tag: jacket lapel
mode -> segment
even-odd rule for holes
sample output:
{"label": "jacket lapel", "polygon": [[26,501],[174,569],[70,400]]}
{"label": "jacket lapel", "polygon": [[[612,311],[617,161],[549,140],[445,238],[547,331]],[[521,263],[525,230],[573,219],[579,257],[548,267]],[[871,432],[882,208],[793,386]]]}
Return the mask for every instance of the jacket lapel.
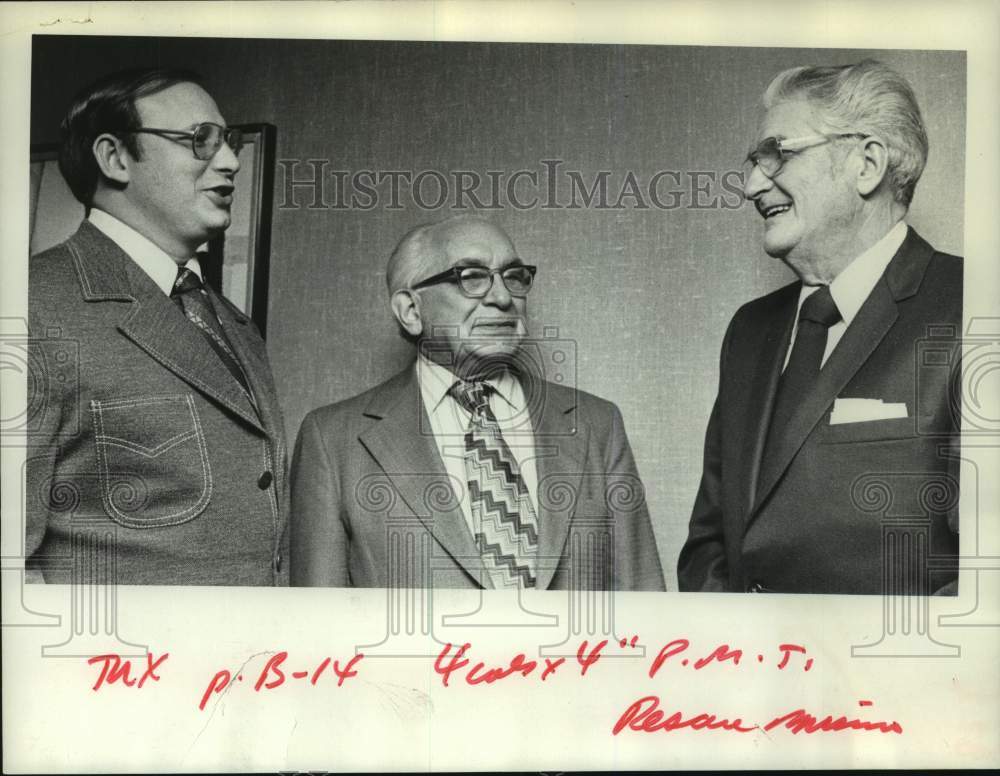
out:
{"label": "jacket lapel", "polygon": [[809,435],[825,415],[837,397],[875,350],[898,317],[897,302],[916,293],[933,250],[911,228],[906,238],[820,372],[814,389],[805,396],[790,418],[786,430],[777,437],[773,454],[769,454],[759,479],[754,505],[755,513],[771,492]]}
{"label": "jacket lapel", "polygon": [[382,388],[365,409],[364,415],[380,421],[360,435],[360,441],[376,461],[410,509],[448,553],[479,583],[486,587],[492,587],[488,573],[482,568],[473,537],[459,503],[452,499],[452,508],[441,510],[430,508],[434,501],[432,484],[449,482],[448,476],[431,432],[430,424],[421,398],[414,367],[411,365]]}
{"label": "jacket lapel", "polygon": [[202,335],[184,316],[182,312],[116,244],[85,220],[68,245],[73,255],[85,300],[91,302],[114,300],[132,302],[117,328],[151,357],[199,391],[211,398],[263,432],[259,419],[246,396]]}
{"label": "jacket lapel", "polygon": [[274,409],[267,400],[275,394],[273,385],[269,378],[270,373],[265,351],[260,348],[258,339],[250,333],[250,320],[222,299],[215,290],[206,285],[206,289],[223,330],[236,355],[253,394],[251,401],[265,427],[274,428]]}
{"label": "jacket lapel", "polygon": [[[584,419],[579,417],[574,391],[563,389],[548,382],[524,379],[522,385],[527,405],[530,409],[534,439],[538,491],[535,495],[535,502],[538,506],[539,534],[539,562],[536,577],[536,588],[548,589],[563,554],[571,522],[580,501],[584,496],[583,483],[589,434],[589,428]],[[604,493],[597,495],[604,508]],[[573,494],[571,499],[562,498],[563,493]]]}

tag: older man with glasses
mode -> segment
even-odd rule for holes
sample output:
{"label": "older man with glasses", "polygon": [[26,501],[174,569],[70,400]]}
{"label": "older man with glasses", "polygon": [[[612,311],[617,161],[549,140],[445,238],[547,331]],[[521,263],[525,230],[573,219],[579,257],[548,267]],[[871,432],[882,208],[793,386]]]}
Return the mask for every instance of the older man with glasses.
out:
{"label": "older man with glasses", "polygon": [[800,280],[743,306],[731,321],[722,346],[719,391],[706,433],[703,475],[678,565],[680,590],[697,591],[888,594],[954,593],[957,589],[958,521],[958,340],[962,319],[962,259],[935,251],[904,219],[927,158],[928,139],[913,91],[903,77],[876,61],[840,67],[798,67],[779,74],[765,91],[763,124],[748,159],[745,193],[763,219],[765,252],[789,265]]}
{"label": "older man with glasses", "polygon": [[509,237],[492,222],[476,216],[464,215],[416,228],[404,236],[388,262],[387,282],[392,310],[403,335],[417,347],[416,362],[390,380],[354,398],[312,412],[303,422],[295,452],[292,477],[292,584],[327,586],[480,588],[497,590],[552,589],[664,590],[664,580],[639,478],[618,408],[602,399],[545,380],[536,351],[526,341],[526,304],[537,268],[522,261]]}
{"label": "older man with glasses", "polygon": [[29,438],[26,544],[28,578],[49,582],[142,584],[287,585],[287,537],[286,451],[283,424],[263,341],[251,320],[203,281],[196,249],[229,227],[241,138],[226,122],[196,74],[183,70],[145,69],[113,73],[79,94],[63,122],[59,169],[88,215],[71,239],[31,259],[29,283],[30,327],[36,378],[29,383],[38,424]]}

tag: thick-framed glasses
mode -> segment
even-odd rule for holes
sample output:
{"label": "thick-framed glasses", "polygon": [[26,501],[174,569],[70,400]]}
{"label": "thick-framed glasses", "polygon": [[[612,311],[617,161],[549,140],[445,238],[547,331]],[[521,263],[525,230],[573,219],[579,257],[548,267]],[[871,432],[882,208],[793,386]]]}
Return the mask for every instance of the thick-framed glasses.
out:
{"label": "thick-framed glasses", "polygon": [[455,283],[464,295],[471,298],[484,298],[493,287],[494,276],[499,276],[507,290],[513,297],[526,297],[532,286],[537,267],[533,265],[524,265],[518,264],[495,270],[479,266],[454,266],[443,272],[423,280],[410,287],[414,290],[445,282]]}
{"label": "thick-framed glasses", "polygon": [[152,134],[170,139],[185,140],[190,140],[192,152],[196,159],[204,161],[211,160],[219,150],[224,142],[230,147],[234,154],[238,154],[243,144],[243,139],[241,130],[234,128],[229,128],[210,122],[205,122],[197,125],[192,131],[186,131],[146,127],[124,130],[122,132]]}
{"label": "thick-framed glasses", "polygon": [[792,154],[830,142],[835,139],[847,137],[866,137],[864,133],[831,133],[827,134],[818,134],[789,139],[784,138],[770,137],[764,139],[754,148],[750,150],[746,158],[746,163],[752,168],[756,165],[766,177],[772,178],[780,172],[783,166]]}

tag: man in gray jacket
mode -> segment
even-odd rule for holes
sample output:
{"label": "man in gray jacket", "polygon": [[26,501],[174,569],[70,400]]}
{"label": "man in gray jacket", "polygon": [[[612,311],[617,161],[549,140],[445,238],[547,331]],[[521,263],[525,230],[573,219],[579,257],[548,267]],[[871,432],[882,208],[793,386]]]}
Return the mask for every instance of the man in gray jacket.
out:
{"label": "man in gray jacket", "polygon": [[31,356],[39,378],[28,382],[34,427],[27,462],[26,568],[29,581],[85,583],[248,585],[284,584],[287,578],[286,450],[281,416],[263,342],[252,321],[203,282],[195,249],[228,227],[240,144],[239,131],[227,128],[216,104],[191,72],[151,69],[113,73],[78,96],[63,123],[59,169],[89,214],[71,239],[31,259],[29,285]]}
{"label": "man in gray jacket", "polygon": [[294,457],[292,480],[292,585],[422,588],[664,590],[664,579],[642,486],[620,412],[614,404],[570,386],[546,380],[542,359],[531,356],[526,329],[527,301],[537,267],[522,262],[509,236],[496,224],[476,215],[465,214],[414,228],[400,241],[387,266],[386,278],[393,314],[405,337],[415,345],[417,359],[398,375],[360,395],[313,411],[303,420]]}

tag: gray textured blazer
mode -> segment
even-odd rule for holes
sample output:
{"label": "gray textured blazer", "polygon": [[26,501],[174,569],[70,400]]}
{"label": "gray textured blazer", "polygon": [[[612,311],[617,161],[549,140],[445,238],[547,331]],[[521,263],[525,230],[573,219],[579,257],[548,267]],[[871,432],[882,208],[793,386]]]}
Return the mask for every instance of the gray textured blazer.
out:
{"label": "gray textured blazer", "polygon": [[29,579],[51,582],[116,582],[120,584],[258,585],[287,584],[287,536],[286,449],[282,419],[262,339],[249,319],[211,289],[209,294],[254,394],[253,404],[185,315],[114,242],[85,220],[73,238],[31,259],[29,280],[30,356],[35,366],[29,384],[30,425],[26,499],[26,563]]}
{"label": "gray textured blazer", "polygon": [[[455,492],[465,483],[450,483],[423,406],[413,365],[397,376],[357,397],[313,411],[303,421],[293,458],[292,489],[292,585],[379,587],[491,587]],[[642,489],[620,413],[614,405],[592,395],[550,383],[522,381],[534,431],[538,480],[539,554],[538,589],[664,590],[664,579]]]}

